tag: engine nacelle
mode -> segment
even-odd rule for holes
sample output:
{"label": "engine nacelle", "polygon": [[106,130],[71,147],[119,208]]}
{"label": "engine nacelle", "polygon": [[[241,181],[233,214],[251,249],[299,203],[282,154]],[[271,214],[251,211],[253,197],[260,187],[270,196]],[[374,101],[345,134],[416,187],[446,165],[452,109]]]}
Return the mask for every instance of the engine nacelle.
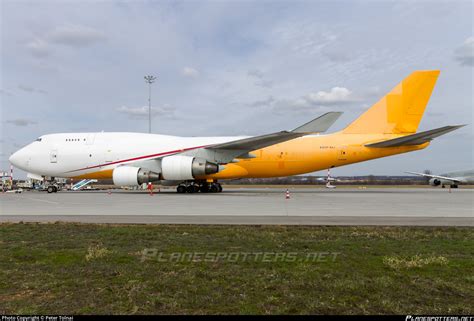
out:
{"label": "engine nacelle", "polygon": [[138,167],[126,166],[121,166],[113,169],[113,181],[115,185],[120,186],[137,186],[146,183],[160,180],[159,174],[154,172],[143,169]]}
{"label": "engine nacelle", "polygon": [[433,186],[438,186],[442,183],[441,182],[440,180],[436,178],[433,178],[429,180],[429,184]]}
{"label": "engine nacelle", "polygon": [[174,156],[168,156],[163,158],[161,162],[162,175],[165,180],[190,180],[195,178],[195,177],[213,174],[219,172],[219,165],[208,161],[204,159],[196,158],[189,156],[176,155]]}

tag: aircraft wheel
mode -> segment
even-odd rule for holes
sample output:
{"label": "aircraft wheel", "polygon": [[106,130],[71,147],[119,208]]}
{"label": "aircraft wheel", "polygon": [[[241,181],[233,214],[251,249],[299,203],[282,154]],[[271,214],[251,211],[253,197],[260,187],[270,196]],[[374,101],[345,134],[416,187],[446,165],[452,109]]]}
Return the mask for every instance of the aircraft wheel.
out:
{"label": "aircraft wheel", "polygon": [[217,183],[218,191],[218,192],[222,192],[223,190],[222,186],[220,185],[222,184]]}
{"label": "aircraft wheel", "polygon": [[53,193],[54,191],[54,187],[52,186],[48,186],[47,191],[49,193]]}
{"label": "aircraft wheel", "polygon": [[458,188],[458,185],[456,184],[451,185],[452,188]]}
{"label": "aircraft wheel", "polygon": [[209,191],[209,184],[205,183],[203,183],[200,187],[200,191],[203,193],[208,193]]}
{"label": "aircraft wheel", "polygon": [[445,188],[445,185],[440,186],[443,188]]}
{"label": "aircraft wheel", "polygon": [[186,192],[189,193],[194,193],[196,192],[196,188],[197,186],[193,184],[191,184],[186,187]]}
{"label": "aircraft wheel", "polygon": [[183,185],[179,185],[177,188],[177,193],[186,193],[186,189],[187,190],[185,186]]}
{"label": "aircraft wheel", "polygon": [[55,186],[53,186],[53,191],[54,193],[58,192],[58,188]]}
{"label": "aircraft wheel", "polygon": [[210,188],[210,192],[215,193],[219,192],[219,188],[218,188],[217,184],[211,184]]}

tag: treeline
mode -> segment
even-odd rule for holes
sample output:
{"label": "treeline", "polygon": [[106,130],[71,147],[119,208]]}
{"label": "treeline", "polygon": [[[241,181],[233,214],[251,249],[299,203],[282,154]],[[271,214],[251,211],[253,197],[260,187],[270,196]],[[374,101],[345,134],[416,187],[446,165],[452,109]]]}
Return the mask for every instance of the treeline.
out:
{"label": "treeline", "polygon": [[[338,185],[415,185],[422,185],[427,184],[427,180],[423,177],[405,176],[383,176],[370,175],[366,176],[338,176],[336,181],[331,183]],[[326,183],[325,177],[307,176],[289,176],[291,177],[268,178],[246,178],[231,180],[227,180],[221,181],[222,184],[235,185],[325,185]]]}
{"label": "treeline", "polygon": [[[335,185],[424,185],[428,183],[427,179],[423,177],[411,176],[383,176],[370,175],[366,176],[342,176],[334,177],[338,180],[331,183]],[[220,183],[228,185],[326,185],[326,177],[316,176],[291,176],[289,177],[263,178],[247,178],[228,180],[221,180]],[[113,185],[113,180],[99,180],[98,183],[92,184],[90,185]],[[72,182],[68,179],[66,183],[70,184]],[[17,180],[15,180],[13,185],[16,185]],[[155,185],[160,185],[158,181]],[[78,180],[74,180],[75,184]]]}

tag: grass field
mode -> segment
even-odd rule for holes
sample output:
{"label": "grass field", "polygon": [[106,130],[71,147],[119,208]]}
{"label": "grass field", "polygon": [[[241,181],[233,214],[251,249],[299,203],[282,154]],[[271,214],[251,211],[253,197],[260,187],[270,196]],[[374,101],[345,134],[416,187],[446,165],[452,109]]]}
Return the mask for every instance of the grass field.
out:
{"label": "grass field", "polygon": [[474,228],[344,227],[192,226],[127,225],[57,224],[0,224],[0,314],[88,314],[92,313],[107,314],[175,314],[220,313],[295,314],[307,313],[326,314],[384,314],[388,313],[411,314],[474,313]]}

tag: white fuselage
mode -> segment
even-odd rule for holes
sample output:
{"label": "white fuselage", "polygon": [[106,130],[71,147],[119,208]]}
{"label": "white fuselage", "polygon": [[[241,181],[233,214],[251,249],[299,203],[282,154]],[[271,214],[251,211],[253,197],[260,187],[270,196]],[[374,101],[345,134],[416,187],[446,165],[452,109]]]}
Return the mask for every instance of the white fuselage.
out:
{"label": "white fuselage", "polygon": [[133,162],[142,161],[182,152],[213,144],[227,142],[246,137],[182,137],[162,135],[124,132],[110,133],[66,133],[46,135],[42,136],[32,143],[19,150],[10,157],[10,162],[22,170],[39,175],[54,177],[74,177],[108,169],[112,169],[121,165]]}

